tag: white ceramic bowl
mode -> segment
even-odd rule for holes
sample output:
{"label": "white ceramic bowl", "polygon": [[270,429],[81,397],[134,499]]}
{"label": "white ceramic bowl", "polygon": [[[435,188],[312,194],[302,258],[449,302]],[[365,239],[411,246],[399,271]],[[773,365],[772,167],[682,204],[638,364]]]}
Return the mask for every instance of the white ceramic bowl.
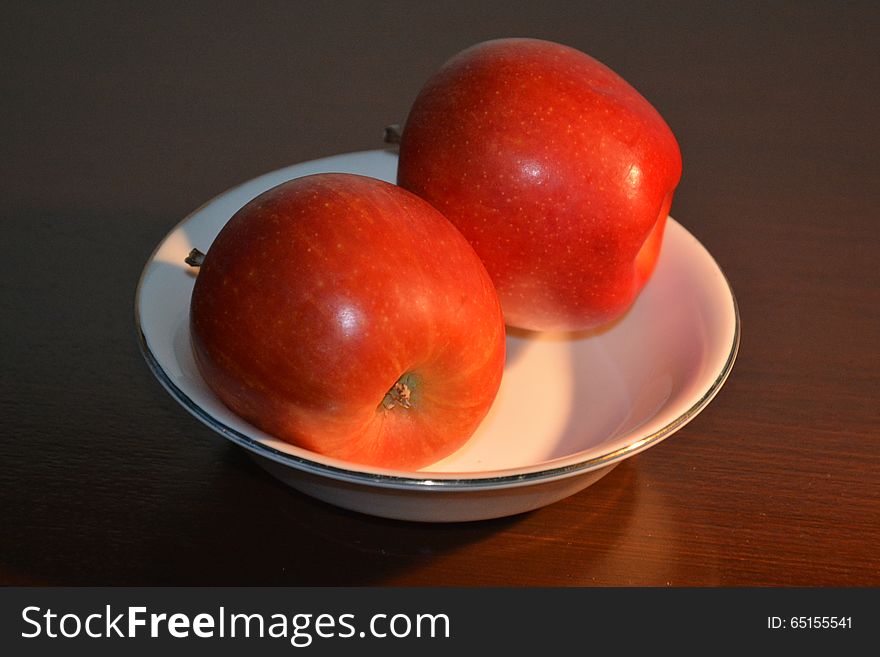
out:
{"label": "white ceramic bowl", "polygon": [[363,467],[295,447],[262,432],[229,411],[208,388],[196,368],[190,348],[187,313],[195,275],[183,261],[192,247],[206,251],[226,221],[251,198],[288,179],[319,172],[351,172],[394,182],[397,162],[395,153],[379,150],[339,155],[288,167],[259,177],[218,196],[178,224],[161,243],[145,266],[137,291],[136,312],[143,355],[160,382],[184,408],[225,437],[248,450],[267,471],[302,492],[348,509],[391,518],[426,521],[459,521],[500,517],[538,508],[578,492],[607,474],[618,463],[656,444],[685,425],[711,401],[730,373],[740,341],[737,305],[727,280],[707,250],[678,223],[670,218],[656,271],[630,311],[605,331],[582,336],[509,334],[508,357],[501,388],[490,413],[472,439],[456,453],[418,472]]}

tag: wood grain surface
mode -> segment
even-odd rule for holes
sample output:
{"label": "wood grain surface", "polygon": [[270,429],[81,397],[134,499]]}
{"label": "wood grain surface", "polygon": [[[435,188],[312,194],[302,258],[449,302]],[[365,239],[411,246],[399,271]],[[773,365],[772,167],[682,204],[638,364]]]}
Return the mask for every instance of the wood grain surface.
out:
{"label": "wood grain surface", "polygon": [[[0,583],[10,585],[423,585],[880,586],[880,361],[878,92],[880,81],[876,44],[880,15],[875,3],[651,3],[349,3],[5,3],[0,39],[3,66],[0,129],[2,332],[0,343]],[[264,474],[246,456],[184,412],[152,378],[138,350],[132,310],[137,277],[155,245],[182,217],[211,197],[258,174],[301,160],[379,146],[384,125],[401,121],[424,79],[451,54],[482,39],[515,35],[552,39],[583,49],[621,73],[660,110],[681,142],[685,172],[671,213],[707,246],[729,278],[741,307],[743,345],[732,375],[714,402],[686,428],[569,499],[524,515],[479,523],[440,525],[404,523],[351,513],[305,497]]]}

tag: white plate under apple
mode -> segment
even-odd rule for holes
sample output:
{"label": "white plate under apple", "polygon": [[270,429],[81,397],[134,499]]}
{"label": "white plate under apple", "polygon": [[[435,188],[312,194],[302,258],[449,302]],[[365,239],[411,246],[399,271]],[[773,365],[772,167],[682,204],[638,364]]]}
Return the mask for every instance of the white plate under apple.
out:
{"label": "white plate under apple", "polygon": [[207,249],[228,219],[253,197],[291,178],[322,172],[356,173],[394,182],[398,158],[392,151],[376,150],[334,156],[290,166],[259,177],[223,193],[188,216],[167,235],[146,264],[137,290],[136,317],[143,354],[158,380],[187,411],[232,442],[248,450],[267,471],[302,492],[347,509],[390,518],[423,521],[466,521],[506,516],[539,508],[581,491],[611,471],[618,463],[662,441],[694,418],[715,397],[732,369],[739,343],[739,315],[731,287],[711,255],[684,227],[670,218],[656,271],[627,315],[604,330],[583,335],[509,334],[504,379],[491,411],[471,440],[454,454],[417,472],[364,467],[301,449],[266,434],[229,411],[209,389],[196,368],[190,348],[188,317],[194,273],[183,261],[192,248]]}

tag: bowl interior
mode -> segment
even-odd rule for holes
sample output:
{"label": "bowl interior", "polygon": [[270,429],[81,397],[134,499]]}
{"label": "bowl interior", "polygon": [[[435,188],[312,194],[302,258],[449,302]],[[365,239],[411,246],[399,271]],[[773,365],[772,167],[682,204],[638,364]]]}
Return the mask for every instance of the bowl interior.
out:
{"label": "bowl interior", "polygon": [[678,223],[670,219],[656,271],[630,311],[606,330],[584,335],[554,335],[511,332],[507,339],[508,357],[501,388],[491,411],[473,438],[460,451],[416,473],[365,468],[297,448],[266,434],[234,415],[214,396],[197,371],[189,344],[188,311],[194,276],[182,260],[193,246],[205,251],[228,218],[252,197],[289,178],[321,171],[349,171],[394,181],[397,157],[383,150],[327,158],[274,172],[226,192],[190,215],[167,236],[146,266],[138,289],[137,310],[145,353],[159,379],[188,410],[215,429],[248,448],[295,467],[316,465],[334,470],[394,477],[441,479],[450,478],[508,477],[610,458],[622,450],[629,456],[675,430],[696,415],[718,390],[732,363],[738,340],[736,308],[729,286],[710,254]]}
{"label": "bowl interior", "polygon": [[685,424],[721,383],[717,381],[732,355],[736,319],[728,284],[701,245],[678,224],[671,222],[656,273],[631,310],[618,322],[601,332],[578,336],[513,334],[508,336],[508,359],[502,386],[490,414],[471,441],[456,453],[426,470],[477,472],[488,469],[550,467],[601,457]]}

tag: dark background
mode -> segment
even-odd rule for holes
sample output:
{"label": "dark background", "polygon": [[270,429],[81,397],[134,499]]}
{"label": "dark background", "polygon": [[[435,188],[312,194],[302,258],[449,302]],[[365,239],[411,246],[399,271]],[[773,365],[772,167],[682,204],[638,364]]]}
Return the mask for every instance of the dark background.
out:
{"label": "dark background", "polygon": [[[880,474],[878,232],[878,115],[880,13],[875,3],[379,2],[3,3],[0,24],[0,221],[0,313],[0,584],[705,585],[880,585]],[[361,516],[312,500],[275,482],[239,451],[184,412],[155,382],[139,354],[133,316],[134,286],[155,244],[187,213],[229,187],[278,167],[325,155],[379,147],[384,125],[402,121],[421,84],[448,56],[477,41],[504,36],[530,36],[559,41],[586,51],[623,75],[658,108],[679,138],[685,170],[671,213],[707,246],[732,282],[742,313],[743,346],[731,377],[715,401],[679,434],[619,466],[611,475],[570,499],[522,516],[471,524],[419,525]]]}

